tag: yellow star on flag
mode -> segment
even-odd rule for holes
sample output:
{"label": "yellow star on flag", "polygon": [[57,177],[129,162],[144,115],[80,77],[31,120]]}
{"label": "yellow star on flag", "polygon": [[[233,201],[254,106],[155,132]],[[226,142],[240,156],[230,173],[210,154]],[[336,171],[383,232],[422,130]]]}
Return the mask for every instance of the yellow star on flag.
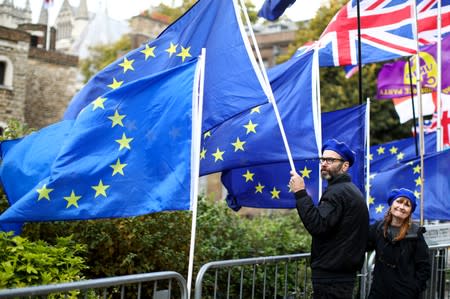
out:
{"label": "yellow star on flag", "polygon": [[373,159],[373,155],[371,152],[369,155],[369,161],[372,161]]}
{"label": "yellow star on flag", "polygon": [[392,146],[390,150],[389,150],[391,154],[397,154],[398,148],[394,146],[393,147]]}
{"label": "yellow star on flag", "polygon": [[376,213],[382,213],[382,212],[384,208],[384,206],[380,204],[376,207]]}
{"label": "yellow star on flag", "polygon": [[250,114],[255,113],[260,113],[260,106],[259,106],[252,108]]}
{"label": "yellow star on flag", "polygon": [[74,206],[77,208],[78,208],[78,200],[82,197],[80,196],[76,196],[73,190],[72,189],[71,195],[63,198],[68,202],[66,208],[68,208],[73,205]]}
{"label": "yellow star on flag", "polygon": [[125,134],[124,132],[121,139],[114,140],[120,144],[119,151],[123,149],[124,148],[131,149],[130,146],[130,142],[135,138],[127,138]]}
{"label": "yellow star on flag", "polygon": [[93,107],[92,111],[96,110],[98,108],[105,109],[104,107],[104,103],[106,100],[106,98],[104,98],[100,96],[101,97],[99,97],[95,100],[92,102],[93,106]]}
{"label": "yellow star on flag", "polygon": [[115,112],[114,116],[107,117],[112,121],[112,127],[114,127],[116,125],[121,125],[119,126],[123,127],[122,119],[126,117],[126,115],[120,115],[116,109]]}
{"label": "yellow star on flag", "polygon": [[401,160],[404,159],[404,153],[401,152],[397,154],[397,160]]}
{"label": "yellow star on flag", "polygon": [[202,148],[202,151],[200,153],[200,158],[201,160],[206,158],[206,154],[207,150],[204,148]]}
{"label": "yellow star on flag", "polygon": [[135,60],[134,59],[132,60],[128,60],[127,57],[124,57],[124,61],[118,65],[123,67],[123,73],[125,73],[129,70],[133,70],[134,72],[134,69],[132,65],[133,64]]}
{"label": "yellow star on flag", "polygon": [[416,174],[416,173],[420,173],[421,169],[421,166],[420,165],[416,165],[413,169],[413,173]]}
{"label": "yellow star on flag", "polygon": [[280,190],[277,190],[275,186],[271,192],[270,190],[271,196],[272,194],[272,199],[276,198],[279,199],[281,198],[279,196]]}
{"label": "yellow star on flag", "polygon": [[212,132],[208,131],[206,132],[205,132],[203,136],[205,140],[207,137],[211,137],[211,133]]}
{"label": "yellow star on flag", "polygon": [[305,166],[304,165],[304,169],[300,171],[300,173],[303,179],[304,178],[310,178],[309,174],[313,171],[311,170],[310,170]]}
{"label": "yellow star on flag", "polygon": [[374,204],[375,198],[371,196],[369,196],[368,201],[368,203],[369,205]]}
{"label": "yellow star on flag", "polygon": [[265,186],[263,184],[262,186],[260,182],[259,181],[257,186],[255,186],[256,192],[255,190],[255,194],[258,193],[262,193]]}
{"label": "yellow star on flag", "polygon": [[118,81],[114,78],[113,77],[113,82],[107,86],[114,90],[115,89],[119,88],[123,83],[123,81]]}
{"label": "yellow star on flag", "polygon": [[247,129],[246,134],[249,134],[251,132],[256,133],[256,129],[255,131],[256,126],[258,126],[258,124],[253,124],[251,120],[249,120],[248,124],[243,126]]}
{"label": "yellow star on flag", "polygon": [[243,145],[247,142],[243,141],[240,141],[239,137],[237,137],[236,141],[233,143],[232,144],[234,147],[234,152],[238,151],[239,150],[245,151],[244,150]]}
{"label": "yellow star on flag", "polygon": [[253,177],[255,173],[251,173],[248,169],[245,174],[241,175],[246,178],[245,182],[252,181],[253,181]]}
{"label": "yellow star on flag", "polygon": [[98,185],[90,186],[96,191],[95,196],[95,198],[99,196],[100,195],[104,195],[102,196],[107,197],[106,192],[106,190],[111,186],[109,185],[104,185],[102,181],[103,180],[100,180]]}
{"label": "yellow star on flag", "polygon": [[178,44],[174,44],[171,42],[170,43],[170,47],[168,49],[164,50],[169,53],[169,57],[171,57],[175,52],[176,54],[176,51]]}
{"label": "yellow star on flag", "polygon": [[422,182],[421,177],[419,177],[415,180],[416,186],[418,186],[422,185]]}
{"label": "yellow star on flag", "polygon": [[385,152],[385,148],[383,147],[379,147],[377,150],[378,155],[384,154]]}
{"label": "yellow star on flag", "polygon": [[115,164],[110,165],[111,168],[113,168],[113,171],[112,176],[113,176],[118,173],[124,176],[124,174],[123,169],[128,165],[126,164],[121,164],[120,162],[120,158],[118,158]]}
{"label": "yellow star on flag", "polygon": [[214,156],[215,160],[216,163],[218,160],[222,160],[223,162],[223,153],[224,155],[225,151],[220,151],[218,147],[216,152],[212,154]]}
{"label": "yellow star on flag", "polygon": [[421,193],[419,191],[415,190],[414,193],[414,194],[417,199],[421,199],[420,198]]}
{"label": "yellow star on flag", "polygon": [[139,51],[145,55],[145,60],[147,60],[149,56],[150,57],[156,57],[154,53],[154,51],[156,47],[149,47],[147,43],[145,46],[145,49],[141,51]]}
{"label": "yellow star on flag", "polygon": [[38,189],[36,190],[38,193],[39,194],[38,201],[42,199],[43,198],[47,198],[45,199],[50,200],[49,193],[53,191],[54,189],[47,188],[46,185],[47,184],[44,184],[41,189]]}
{"label": "yellow star on flag", "polygon": [[189,52],[189,51],[191,47],[185,48],[181,46],[182,49],[180,53],[175,56],[182,57],[182,62],[184,62],[187,57],[192,57],[190,53]]}

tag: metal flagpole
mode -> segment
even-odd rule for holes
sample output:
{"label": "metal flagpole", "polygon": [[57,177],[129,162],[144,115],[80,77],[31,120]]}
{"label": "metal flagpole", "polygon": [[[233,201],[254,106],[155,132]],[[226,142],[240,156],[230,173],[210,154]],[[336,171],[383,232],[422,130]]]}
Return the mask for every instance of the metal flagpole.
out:
{"label": "metal flagpole", "polygon": [[195,248],[196,232],[196,226],[198,199],[199,171],[200,160],[199,162],[200,153],[202,125],[202,111],[203,103],[204,81],[205,67],[206,51],[203,47],[198,61],[194,80],[192,116],[192,132],[191,155],[191,203],[192,215],[190,248],[189,259],[187,284],[188,298],[189,299],[191,295],[192,280],[193,272],[193,264]]}
{"label": "metal flagpole", "polygon": [[441,100],[442,94],[442,40],[442,34],[441,29],[442,29],[441,6],[441,0],[438,0],[437,25],[438,36],[437,37],[437,58],[436,56],[437,62],[437,110],[436,108],[437,114],[437,126],[436,130],[437,146],[437,151],[442,151],[443,147],[443,135],[441,119],[442,119],[442,104]]}
{"label": "metal flagpole", "polygon": [[359,100],[359,104],[361,105],[363,101],[362,88],[362,63],[361,59],[362,55],[361,50],[361,36],[360,7],[360,0],[357,0],[357,22],[358,42],[358,84]]}
{"label": "metal flagpole", "polygon": [[267,93],[269,97],[269,101],[270,101],[273,107],[277,121],[281,134],[286,151],[287,152],[288,160],[290,164],[291,170],[295,171],[295,167],[290,149],[288,143],[285,132],[278,109],[272,90],[270,84],[264,64],[262,60],[261,56],[256,40],[251,24],[246,8],[244,1],[240,0],[240,4],[242,8],[252,41],[255,47],[255,52],[256,52],[261,71],[263,75],[267,88]]}
{"label": "metal flagpole", "polygon": [[419,137],[420,145],[420,167],[421,165],[420,174],[421,185],[420,196],[420,225],[423,225],[424,221],[424,214],[423,216],[424,209],[424,197],[423,199],[424,191],[424,183],[425,185],[424,176],[424,141],[423,118],[422,101],[421,84],[421,80],[420,61],[418,35],[418,23],[417,4],[417,0],[412,1],[414,17],[414,22],[412,22],[414,30],[413,31],[415,35],[416,44],[416,48],[417,54],[415,54],[416,60],[416,80],[419,111],[419,123],[420,139]]}
{"label": "metal flagpole", "polygon": [[415,151],[417,157],[419,154],[417,138],[418,138],[416,123],[415,106],[413,90],[412,76],[411,61],[409,57],[407,61],[408,62],[409,76],[410,94],[412,106],[413,120],[414,139],[415,143]]}

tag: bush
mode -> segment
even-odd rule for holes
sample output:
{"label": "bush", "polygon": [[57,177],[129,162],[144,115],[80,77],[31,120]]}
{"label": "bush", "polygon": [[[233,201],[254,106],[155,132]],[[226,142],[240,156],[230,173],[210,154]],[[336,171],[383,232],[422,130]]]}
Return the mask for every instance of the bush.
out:
{"label": "bush", "polygon": [[33,242],[19,236],[12,236],[12,233],[0,232],[0,289],[7,288],[15,288],[36,285],[64,282],[77,281],[82,279],[82,270],[86,269],[82,255],[85,251],[85,246],[75,243],[70,236],[63,238],[57,238],[56,244],[50,245],[43,241],[39,241]]}

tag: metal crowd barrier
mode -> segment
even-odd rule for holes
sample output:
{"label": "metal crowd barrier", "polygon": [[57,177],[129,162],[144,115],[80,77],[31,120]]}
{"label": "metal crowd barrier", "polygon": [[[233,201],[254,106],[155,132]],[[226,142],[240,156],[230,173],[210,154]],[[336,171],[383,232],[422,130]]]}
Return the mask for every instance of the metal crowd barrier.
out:
{"label": "metal crowd barrier", "polygon": [[[279,256],[275,256],[211,262],[202,266],[197,276],[195,286],[195,299],[200,299],[204,289],[206,294],[205,298],[282,298],[309,298],[311,292],[309,260],[310,253]],[[209,274],[210,270],[214,270],[213,274]]]}
{"label": "metal crowd barrier", "polygon": [[[186,280],[177,272],[168,271],[166,272],[160,272],[131,275],[89,280],[74,282],[21,288],[0,290],[0,298],[23,298],[38,297],[47,298],[47,295],[53,295],[49,298],[142,298],[178,298],[187,299],[187,291]],[[172,285],[172,281],[176,281],[179,289],[173,289]]]}
{"label": "metal crowd barrier", "polygon": [[[310,253],[252,258],[210,262],[201,267],[197,276],[195,284],[195,299],[206,298],[293,298],[311,298],[312,291],[309,262]],[[12,289],[0,290],[0,298],[24,298],[39,297],[46,298],[45,295],[58,294],[62,295],[50,298],[145,298],[162,299],[177,298],[188,299],[186,280],[179,273],[168,271],[89,280],[67,283]],[[449,252],[450,244],[429,245],[432,270],[432,275],[422,299],[450,299],[450,269]],[[372,280],[372,271],[374,263],[374,255],[368,255],[367,269],[359,277],[359,298],[367,298]],[[176,281],[179,288],[173,288],[172,281]]]}

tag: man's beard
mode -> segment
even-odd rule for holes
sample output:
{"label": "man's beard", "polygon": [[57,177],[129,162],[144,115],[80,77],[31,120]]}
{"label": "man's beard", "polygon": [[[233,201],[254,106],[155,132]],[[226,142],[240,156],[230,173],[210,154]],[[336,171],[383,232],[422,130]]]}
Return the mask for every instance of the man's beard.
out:
{"label": "man's beard", "polygon": [[321,175],[322,179],[324,179],[328,181],[332,180],[334,178],[341,173],[342,165],[342,164],[337,168],[326,170],[321,170]]}

